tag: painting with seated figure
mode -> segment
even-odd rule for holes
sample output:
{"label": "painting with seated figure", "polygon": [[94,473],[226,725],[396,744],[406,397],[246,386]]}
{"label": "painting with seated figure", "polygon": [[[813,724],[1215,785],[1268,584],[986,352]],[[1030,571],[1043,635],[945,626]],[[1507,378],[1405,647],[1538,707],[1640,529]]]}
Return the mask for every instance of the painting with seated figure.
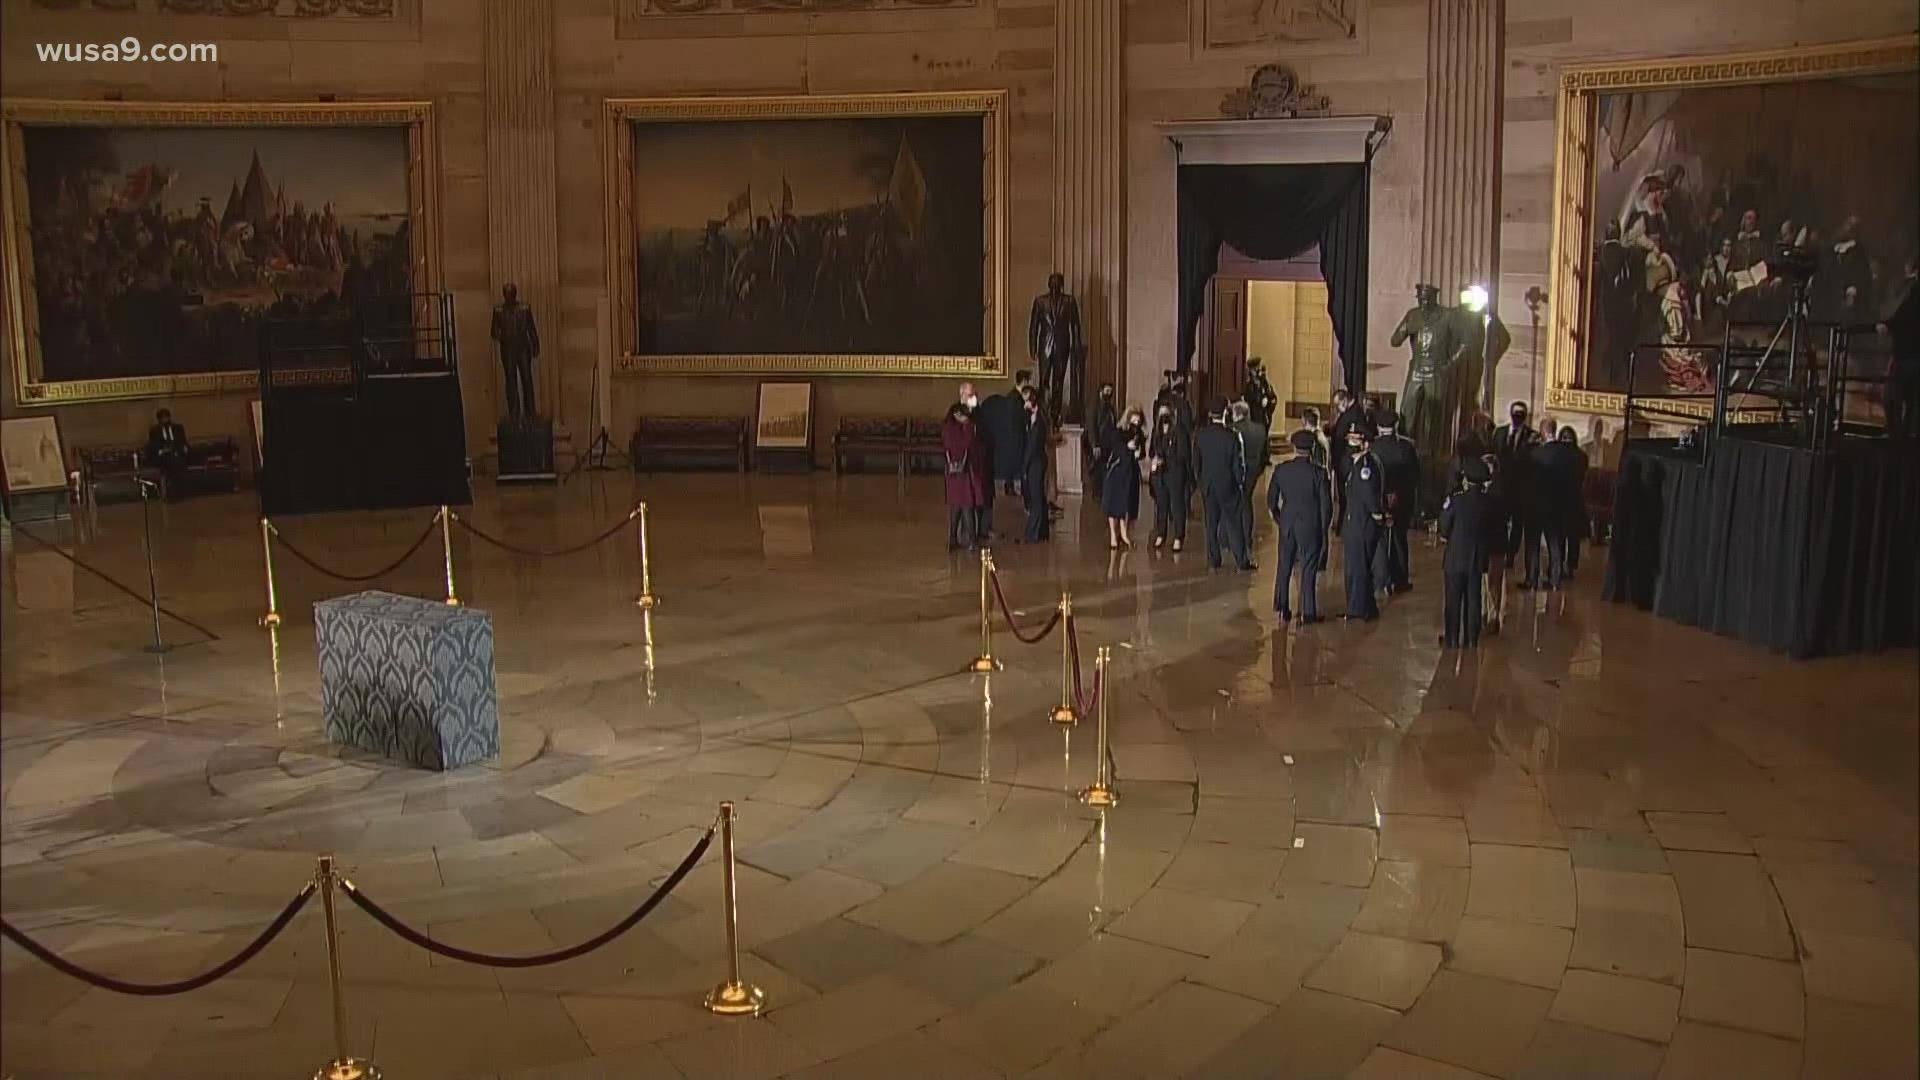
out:
{"label": "painting with seated figure", "polygon": [[22,400],[74,400],[225,388],[251,378],[259,366],[262,321],[277,318],[338,315],[344,321],[372,298],[405,295],[414,287],[416,195],[411,134],[404,106],[387,123],[330,123],[329,113],[282,108],[286,121],[247,125],[248,107],[226,107],[217,115],[199,106],[10,105],[6,120],[18,154],[12,164],[9,232],[25,272],[11,282],[10,299],[23,331],[14,340]]}
{"label": "painting with seated figure", "polygon": [[1904,287],[1903,264],[1920,246],[1920,91],[1919,50],[1907,39],[1813,47],[1788,52],[1574,67],[1563,73],[1561,145],[1555,232],[1551,406],[1617,412],[1624,393],[1678,395],[1676,408],[1706,410],[1725,344],[1766,350],[1788,323],[1797,295],[1804,296],[1815,357],[1827,355],[1829,327],[1847,328],[1847,360],[1855,376],[1884,371],[1886,343],[1875,331]]}
{"label": "painting with seated figure", "polygon": [[808,100],[789,110],[734,99],[705,106],[674,102],[620,113],[623,204],[615,213],[619,262],[623,370],[881,372],[892,374],[974,373],[996,358],[997,95],[973,94],[949,104],[932,95]]}

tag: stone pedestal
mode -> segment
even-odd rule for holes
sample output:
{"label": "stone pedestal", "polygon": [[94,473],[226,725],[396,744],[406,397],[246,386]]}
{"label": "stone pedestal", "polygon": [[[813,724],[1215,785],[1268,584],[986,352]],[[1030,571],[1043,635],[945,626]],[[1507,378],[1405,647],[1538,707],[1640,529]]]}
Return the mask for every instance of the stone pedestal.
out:
{"label": "stone pedestal", "polygon": [[498,452],[498,479],[502,482],[554,482],[557,478],[554,462],[554,435],[552,421],[544,416],[522,419],[504,419],[499,422],[496,433]]}
{"label": "stone pedestal", "polygon": [[328,739],[434,771],[451,769],[499,755],[499,739],[491,622],[486,612],[377,590],[315,603],[315,631],[321,677],[321,700]]}
{"label": "stone pedestal", "polygon": [[1058,439],[1053,449],[1052,469],[1056,491],[1062,495],[1078,496],[1083,493],[1086,473],[1084,429],[1081,425],[1069,424],[1059,428]]}

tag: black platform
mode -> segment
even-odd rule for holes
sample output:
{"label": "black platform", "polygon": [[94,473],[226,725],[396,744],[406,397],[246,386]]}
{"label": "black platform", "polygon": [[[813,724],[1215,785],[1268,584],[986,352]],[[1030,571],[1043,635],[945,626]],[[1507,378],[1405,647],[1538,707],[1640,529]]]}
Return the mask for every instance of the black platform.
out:
{"label": "black platform", "polygon": [[1720,437],[1707,455],[1679,448],[1673,439],[1630,441],[1621,461],[1604,595],[1610,600],[1633,603],[1660,616],[1804,658],[1910,646],[1920,640],[1920,454],[1913,446],[1880,438],[1842,438],[1822,452],[1768,440],[1756,429],[1750,437]]}

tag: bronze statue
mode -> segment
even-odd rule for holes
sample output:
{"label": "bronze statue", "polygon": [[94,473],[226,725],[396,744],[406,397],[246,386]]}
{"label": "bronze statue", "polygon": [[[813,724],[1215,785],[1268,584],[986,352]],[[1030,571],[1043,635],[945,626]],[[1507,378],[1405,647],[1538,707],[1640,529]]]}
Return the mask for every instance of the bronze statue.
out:
{"label": "bronze statue", "polygon": [[[1421,462],[1423,480],[1430,481],[1443,476],[1445,467],[1451,458],[1461,396],[1456,383],[1461,344],[1453,311],[1438,305],[1438,289],[1428,283],[1416,286],[1417,304],[1405,314],[1390,338],[1393,347],[1411,343],[1409,367],[1398,409],[1403,419],[1402,433],[1414,441]],[[1443,494],[1440,483],[1428,482],[1422,484],[1424,500],[1436,504]]]}
{"label": "bronze statue", "polygon": [[502,289],[503,302],[494,309],[490,335],[498,343],[506,382],[506,402],[509,418],[516,420],[530,420],[537,415],[532,366],[540,351],[537,327],[531,308],[518,302],[516,285],[506,284]]}
{"label": "bronze statue", "polygon": [[1082,324],[1076,299],[1064,291],[1064,276],[1057,272],[1049,275],[1046,292],[1034,300],[1030,317],[1029,336],[1030,355],[1039,368],[1042,402],[1049,416],[1058,421],[1080,419],[1085,348]]}

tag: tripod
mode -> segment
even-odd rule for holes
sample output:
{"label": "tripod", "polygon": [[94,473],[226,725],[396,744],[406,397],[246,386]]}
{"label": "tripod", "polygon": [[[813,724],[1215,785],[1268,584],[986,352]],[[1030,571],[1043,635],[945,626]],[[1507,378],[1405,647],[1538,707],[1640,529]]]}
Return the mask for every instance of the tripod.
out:
{"label": "tripod", "polygon": [[[592,384],[590,402],[590,426],[595,429],[595,434],[585,450],[577,454],[573,463],[563,481],[582,471],[604,472],[623,470],[629,463],[628,455],[615,446],[604,420],[599,378],[595,378]],[[618,458],[618,465],[609,462],[609,456]]]}

